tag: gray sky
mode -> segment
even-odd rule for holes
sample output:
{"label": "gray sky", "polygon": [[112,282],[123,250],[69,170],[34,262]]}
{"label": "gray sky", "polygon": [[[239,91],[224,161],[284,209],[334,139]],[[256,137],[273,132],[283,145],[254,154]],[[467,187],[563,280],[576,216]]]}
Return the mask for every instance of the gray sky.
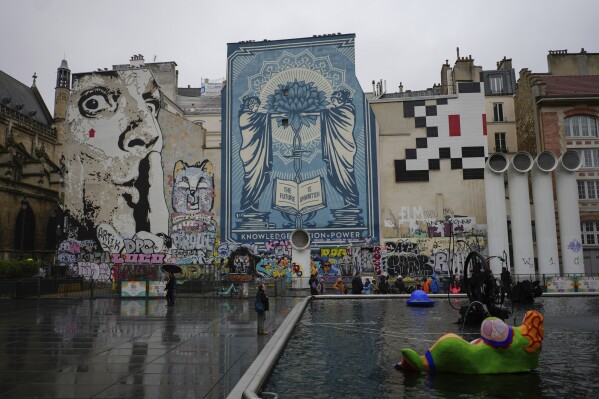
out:
{"label": "gray sky", "polygon": [[356,72],[364,91],[371,91],[371,80],[385,79],[389,92],[396,91],[400,81],[406,90],[421,90],[440,82],[440,68],[447,58],[452,66],[456,59],[456,47],[460,47],[460,56],[471,55],[483,69],[494,69],[497,62],[505,56],[512,59],[517,74],[522,67],[537,72],[547,72],[546,57],[548,50],[566,49],[578,53],[583,46],[587,52],[599,52],[599,0],[505,0],[501,2],[462,0],[445,1],[437,0],[268,0],[101,0],[3,0],[0,28],[0,69],[27,85],[31,85],[33,72],[38,74],[37,86],[52,112],[56,73],[64,54],[73,73],[90,71],[128,62],[132,54],[143,54],[147,62],[175,61],[178,65],[180,87],[199,87],[202,78],[216,79],[226,76],[226,44],[244,40],[285,39],[340,32],[356,34]]}

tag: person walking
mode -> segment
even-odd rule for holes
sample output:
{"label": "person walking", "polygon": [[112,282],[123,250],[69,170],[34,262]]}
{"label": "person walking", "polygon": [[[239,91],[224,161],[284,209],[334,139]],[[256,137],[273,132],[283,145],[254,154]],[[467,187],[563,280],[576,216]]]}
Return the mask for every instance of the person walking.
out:
{"label": "person walking", "polygon": [[352,280],[352,288],[351,293],[354,294],[361,294],[364,288],[360,273],[358,270]]}
{"label": "person walking", "polygon": [[167,305],[165,306],[174,306],[175,302],[175,298],[176,280],[174,273],[170,272],[168,274],[168,280],[165,288],[166,294]]}
{"label": "person walking", "polygon": [[269,311],[269,299],[266,294],[264,284],[260,284],[256,295],[255,306],[258,317],[257,328],[257,335],[268,335],[264,328],[264,325],[266,317],[266,312]]}

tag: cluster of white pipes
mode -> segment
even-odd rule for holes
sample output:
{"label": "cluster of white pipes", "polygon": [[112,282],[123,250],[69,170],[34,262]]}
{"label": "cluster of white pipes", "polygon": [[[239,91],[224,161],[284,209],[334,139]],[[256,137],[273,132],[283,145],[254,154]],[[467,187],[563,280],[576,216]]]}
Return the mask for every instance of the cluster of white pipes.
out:
{"label": "cluster of white pipes", "polygon": [[534,160],[528,152],[518,152],[509,160],[505,154],[499,153],[492,154],[487,161],[485,171],[485,184],[488,243],[491,270],[496,274],[501,273],[502,259],[509,256],[509,242],[504,180],[507,172],[508,183],[513,256],[514,274],[535,274],[533,238],[528,179],[530,172],[532,183],[532,192],[537,250],[538,270],[539,274],[560,274],[560,269],[552,177],[552,172],[556,171],[556,186],[558,215],[560,231],[562,273],[566,274],[575,273],[584,273],[584,267],[581,244],[581,233],[576,172],[582,165],[582,160],[578,152],[569,149],[558,159],[554,153],[547,151],[540,153]]}

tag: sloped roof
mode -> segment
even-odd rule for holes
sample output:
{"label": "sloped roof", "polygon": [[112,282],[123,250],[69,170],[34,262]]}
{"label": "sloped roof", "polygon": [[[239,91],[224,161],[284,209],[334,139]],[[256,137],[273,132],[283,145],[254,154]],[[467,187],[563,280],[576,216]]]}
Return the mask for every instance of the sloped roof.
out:
{"label": "sloped roof", "polygon": [[[47,113],[47,109],[40,96],[36,95],[37,89],[32,88],[27,86],[0,70],[0,103],[16,111],[45,125],[50,126],[51,122],[48,117]],[[10,99],[10,102],[5,102],[5,99]]]}
{"label": "sloped roof", "polygon": [[546,84],[546,95],[551,96],[566,96],[589,95],[599,95],[599,75],[566,76],[560,76],[542,75],[538,77],[542,82]]}

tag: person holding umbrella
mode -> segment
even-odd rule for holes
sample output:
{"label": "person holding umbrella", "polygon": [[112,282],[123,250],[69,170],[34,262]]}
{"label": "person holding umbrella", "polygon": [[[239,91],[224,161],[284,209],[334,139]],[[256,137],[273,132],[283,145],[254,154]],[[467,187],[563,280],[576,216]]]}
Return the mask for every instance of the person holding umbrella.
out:
{"label": "person holding umbrella", "polygon": [[165,306],[174,306],[175,302],[174,292],[176,288],[176,280],[175,276],[173,272],[168,272],[168,280],[165,288],[166,294],[167,305]]}

